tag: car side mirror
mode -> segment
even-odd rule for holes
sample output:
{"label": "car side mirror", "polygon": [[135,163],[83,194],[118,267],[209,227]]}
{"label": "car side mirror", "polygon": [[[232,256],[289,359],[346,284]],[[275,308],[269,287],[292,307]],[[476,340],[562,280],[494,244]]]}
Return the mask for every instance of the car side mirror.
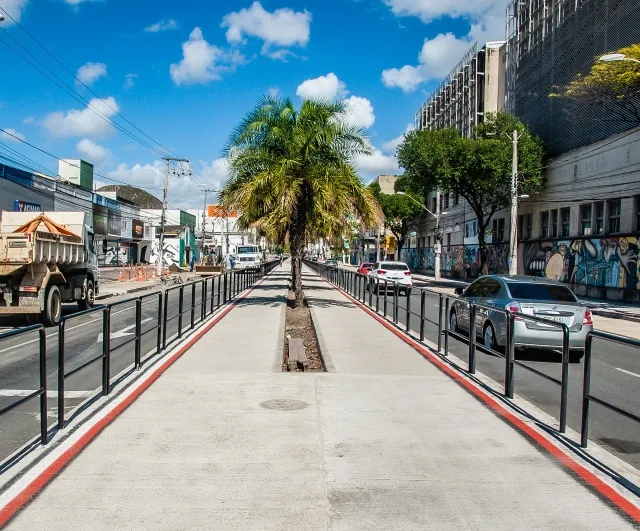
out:
{"label": "car side mirror", "polygon": [[456,287],[454,291],[455,295],[462,296],[464,292],[464,288],[460,287]]}

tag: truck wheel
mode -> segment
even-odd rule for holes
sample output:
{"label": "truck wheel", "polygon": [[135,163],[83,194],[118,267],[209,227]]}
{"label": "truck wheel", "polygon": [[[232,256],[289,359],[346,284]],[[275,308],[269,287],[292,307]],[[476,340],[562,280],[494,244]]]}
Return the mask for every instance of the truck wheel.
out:
{"label": "truck wheel", "polygon": [[78,306],[81,311],[87,310],[93,307],[95,300],[95,295],[94,284],[92,280],[88,280],[87,282],[86,295],[85,299],[78,301]]}
{"label": "truck wheel", "polygon": [[62,304],[60,291],[57,286],[52,286],[47,289],[45,306],[44,319],[46,326],[55,326],[59,324],[62,311]]}

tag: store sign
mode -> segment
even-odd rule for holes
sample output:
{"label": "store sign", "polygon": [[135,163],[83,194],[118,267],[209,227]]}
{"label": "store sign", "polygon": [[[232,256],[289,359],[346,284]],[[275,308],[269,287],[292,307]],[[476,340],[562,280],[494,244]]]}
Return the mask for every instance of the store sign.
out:
{"label": "store sign", "polygon": [[41,205],[29,202],[19,200],[15,200],[14,205],[14,212],[41,212],[42,210]]}
{"label": "store sign", "polygon": [[144,235],[144,223],[140,220],[136,219],[132,219],[132,238],[138,240],[139,240],[143,239]]}

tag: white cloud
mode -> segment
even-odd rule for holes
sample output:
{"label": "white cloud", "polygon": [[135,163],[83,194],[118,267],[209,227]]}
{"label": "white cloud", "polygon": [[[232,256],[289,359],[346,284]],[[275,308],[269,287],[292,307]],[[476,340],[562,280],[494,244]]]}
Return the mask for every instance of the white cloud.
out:
{"label": "white cloud", "polygon": [[288,55],[285,50],[270,51],[274,47],[285,48],[293,46],[305,47],[309,40],[310,32],[311,13],[307,11],[296,12],[292,9],[286,8],[277,9],[272,13],[265,10],[259,1],[255,1],[250,7],[225,15],[220,26],[227,29],[226,36],[228,42],[235,45],[246,43],[246,37],[254,37],[265,41],[261,53],[275,59],[286,60]]}
{"label": "white cloud", "polygon": [[374,149],[372,155],[361,155],[357,157],[355,161],[356,167],[359,173],[366,181],[379,175],[393,174],[397,174],[399,170],[398,162],[395,156],[390,156],[384,155],[379,149]]}
{"label": "white cloud", "polygon": [[88,2],[101,2],[105,0],[63,0],[65,3],[74,7],[78,7],[80,4]]}
{"label": "white cloud", "polygon": [[271,86],[266,92],[266,96],[273,98],[278,98],[281,94],[281,90],[280,88],[276,86]]}
{"label": "white cloud", "polygon": [[36,122],[36,118],[33,116],[31,116],[26,118],[21,122],[25,125],[30,125]]}
{"label": "white cloud", "polygon": [[131,166],[124,163],[119,164],[115,170],[107,172],[106,177],[131,184],[145,189],[154,188],[160,188],[164,186],[164,161],[157,160],[152,163],[143,164],[137,163]]}
{"label": "white cloud", "polygon": [[86,138],[79,141],[76,148],[81,157],[85,160],[95,165],[100,165],[106,161],[111,155],[110,151],[106,148],[98,144],[87,138]]}
{"label": "white cloud", "polygon": [[228,177],[229,165],[227,157],[222,157],[212,161],[210,164],[206,161],[201,160],[200,163],[201,168],[199,174],[205,182],[212,183],[216,188],[220,189],[226,181]]}
{"label": "white cloud", "polygon": [[138,74],[136,73],[129,73],[125,75],[125,82],[123,88],[126,90],[132,89],[135,84],[135,80],[138,76]]}
{"label": "white cloud", "polygon": [[403,141],[406,134],[410,131],[414,129],[413,124],[407,124],[404,133],[393,139],[382,144],[382,148],[385,152],[390,153],[395,153],[398,147]]}
{"label": "white cloud", "polygon": [[369,128],[375,123],[375,116],[373,107],[370,101],[366,98],[355,96],[351,96],[343,101],[348,106],[348,111],[345,118],[347,122],[362,128]]}
{"label": "white cloud", "polygon": [[451,0],[385,0],[395,14],[402,16],[416,16],[427,23],[444,16],[467,19],[471,24],[470,31],[464,36],[457,36],[452,33],[442,33],[431,39],[425,39],[419,58],[419,65],[406,65],[400,68],[385,69],[382,74],[382,81],[386,87],[399,87],[405,92],[412,92],[425,81],[444,77],[457,63],[476,40],[482,47],[487,41],[504,40],[505,32],[505,0],[476,0],[467,3]]}
{"label": "white cloud", "polygon": [[80,81],[86,85],[91,85],[98,79],[107,75],[107,66],[103,63],[98,63],[88,62],[81,66],[78,70],[76,75]]}
{"label": "white cloud", "polygon": [[92,108],[103,114],[98,114],[91,109],[87,108],[80,110],[75,109],[65,112],[59,111],[48,114],[42,121],[42,125],[52,136],[61,138],[68,137],[84,137],[103,138],[113,133],[114,129],[112,125],[101,116],[112,117],[119,109],[116,101],[112,96],[105,99],[92,98],[89,103]]}
{"label": "white cloud", "polygon": [[[2,4],[3,9],[14,19],[19,23],[28,2],[28,0],[4,0]],[[5,17],[5,21],[1,23],[5,26],[9,26],[13,24],[13,22],[10,17]]]}
{"label": "white cloud", "polygon": [[170,65],[170,73],[175,85],[201,84],[220,79],[220,73],[226,68],[219,63],[236,64],[243,62],[244,57],[238,53],[228,54],[222,49],[209,43],[204,39],[200,28],[196,27],[191,33],[188,40],[182,44],[183,58],[179,63]]}
{"label": "white cloud", "polygon": [[165,20],[161,20],[143,29],[146,32],[155,33],[175,29],[177,29],[178,25],[176,19],[169,19]]}
{"label": "white cloud", "polygon": [[297,96],[304,100],[319,100],[334,101],[345,97],[348,92],[345,83],[339,80],[335,73],[330,73],[325,76],[321,76],[317,78],[307,80],[299,85],[296,92]]}
{"label": "white cloud", "polygon": [[4,131],[0,132],[0,138],[13,142],[19,142],[19,140],[25,141],[26,137],[21,133],[14,129],[10,128],[4,128],[3,127]]}

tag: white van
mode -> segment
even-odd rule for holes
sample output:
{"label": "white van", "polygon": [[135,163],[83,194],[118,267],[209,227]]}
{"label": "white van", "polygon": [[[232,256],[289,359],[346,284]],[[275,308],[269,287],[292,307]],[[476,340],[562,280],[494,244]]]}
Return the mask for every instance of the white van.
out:
{"label": "white van", "polygon": [[262,262],[260,248],[256,245],[238,245],[236,251],[237,258],[235,266],[236,269],[259,269]]}

